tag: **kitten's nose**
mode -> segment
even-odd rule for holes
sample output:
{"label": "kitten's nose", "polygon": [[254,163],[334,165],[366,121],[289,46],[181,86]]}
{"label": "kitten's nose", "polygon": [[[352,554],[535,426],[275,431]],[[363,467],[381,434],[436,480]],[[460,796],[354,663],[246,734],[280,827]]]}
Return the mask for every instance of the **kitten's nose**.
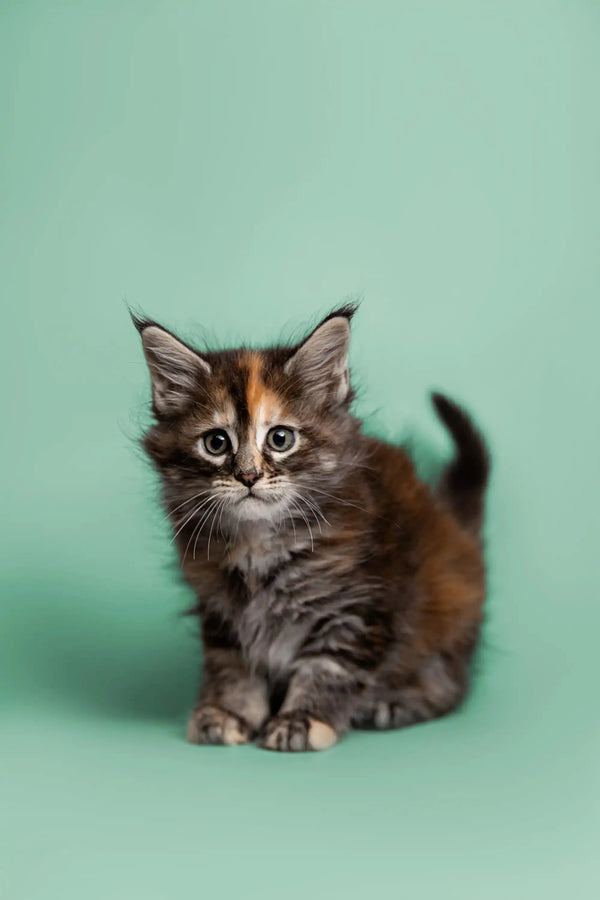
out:
{"label": "kitten's nose", "polygon": [[263,473],[258,472],[255,470],[250,470],[252,471],[234,473],[236,479],[244,484],[249,487],[250,487],[263,476]]}

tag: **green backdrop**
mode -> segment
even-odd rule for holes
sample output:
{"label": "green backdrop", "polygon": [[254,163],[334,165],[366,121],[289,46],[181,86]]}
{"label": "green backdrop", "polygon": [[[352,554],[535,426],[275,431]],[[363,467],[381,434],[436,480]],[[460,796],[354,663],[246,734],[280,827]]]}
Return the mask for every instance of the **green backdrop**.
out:
{"label": "green backdrop", "polygon": [[[302,898],[405,896],[420,898],[598,897],[598,664],[598,375],[600,5],[594,2],[131,2],[3,2],[0,6],[3,198],[2,320],[1,767],[0,894],[7,900],[160,900],[173,897]],[[425,397],[434,386],[466,402],[490,437],[495,459],[487,528],[490,590],[485,637],[472,697],[457,715],[400,733],[353,734],[329,753],[288,757],[245,748],[196,748],[184,742],[186,713],[195,696],[199,650],[192,623],[178,616],[190,599],[177,579],[151,475],[134,447],[149,389],[138,337],[127,316],[126,302],[189,336],[262,343],[292,334],[350,294],[365,296],[353,333],[353,362],[368,427],[390,436],[416,433],[424,460],[450,451]]]}

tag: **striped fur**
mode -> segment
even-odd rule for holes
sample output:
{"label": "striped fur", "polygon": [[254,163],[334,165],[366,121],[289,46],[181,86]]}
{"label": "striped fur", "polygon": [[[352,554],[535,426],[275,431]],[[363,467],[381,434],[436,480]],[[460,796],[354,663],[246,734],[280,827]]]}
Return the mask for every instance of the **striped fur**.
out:
{"label": "striped fur", "polygon": [[[485,574],[479,533],[489,462],[482,439],[463,410],[439,395],[434,397],[437,410],[456,441],[456,455],[437,494],[417,478],[413,464],[403,449],[362,435],[360,422],[350,411],[353,395],[346,366],[352,306],[333,311],[299,346],[200,353],[154,322],[135,318],[150,371],[155,422],[144,437],[144,446],[161,477],[165,507],[171,519],[183,574],[196,595],[204,643],[204,676],[198,704],[190,719],[189,738],[198,743],[239,743],[255,739],[265,748],[294,751],[329,747],[350,727],[396,728],[439,716],[455,708],[466,693],[469,663],[478,635],[485,592]],[[211,452],[210,434],[217,428],[227,449],[218,456]],[[290,439],[293,443],[282,450],[273,444]]]}

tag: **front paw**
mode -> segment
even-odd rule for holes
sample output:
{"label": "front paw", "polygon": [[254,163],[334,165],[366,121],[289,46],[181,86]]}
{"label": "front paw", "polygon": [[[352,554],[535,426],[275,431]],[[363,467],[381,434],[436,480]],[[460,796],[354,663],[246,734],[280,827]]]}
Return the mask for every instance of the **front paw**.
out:
{"label": "front paw", "polygon": [[244,719],[217,706],[204,705],[195,709],[190,717],[188,725],[188,740],[195,744],[224,745],[237,745],[249,742],[252,738],[251,729]]}
{"label": "front paw", "polygon": [[274,717],[267,722],[259,740],[259,745],[265,749],[281,751],[307,751],[328,749],[337,742],[338,736],[335,730],[329,725],[304,713],[291,711]]}

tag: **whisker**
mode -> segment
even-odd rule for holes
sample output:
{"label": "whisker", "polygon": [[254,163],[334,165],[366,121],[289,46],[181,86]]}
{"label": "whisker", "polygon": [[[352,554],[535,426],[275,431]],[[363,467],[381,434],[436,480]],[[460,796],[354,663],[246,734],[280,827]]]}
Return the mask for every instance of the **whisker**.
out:
{"label": "whisker", "polygon": [[399,529],[401,528],[398,522],[388,517],[378,515],[372,511],[332,494],[326,492],[313,486],[310,486],[309,490],[323,495],[332,499],[341,504],[353,507],[375,518],[388,523]]}
{"label": "whisker", "polygon": [[[222,505],[219,517],[218,527],[218,531],[221,535],[224,541],[228,540],[222,529],[222,520],[224,509],[225,511],[226,503],[225,501]],[[223,500],[227,500],[226,496]]]}
{"label": "whisker", "polygon": [[294,520],[289,509],[287,509],[287,514],[291,522],[293,530],[294,536],[294,542],[297,543],[297,534]]}
{"label": "whisker", "polygon": [[208,497],[195,506],[192,512],[186,511],[177,520],[175,524],[179,525],[188,521],[189,521],[190,517],[197,513],[201,509],[207,504],[212,497]]}
{"label": "whisker", "polygon": [[199,521],[194,527],[190,536],[187,543],[183,557],[182,564],[184,563],[186,558],[189,547],[191,543],[194,538],[194,536],[199,525]]}
{"label": "whisker", "polygon": [[298,511],[301,516],[306,524],[309,532],[311,543],[311,552],[314,552],[314,544],[313,533],[308,520],[305,514],[293,498],[289,498],[291,502]]}
{"label": "whisker", "polygon": [[199,525],[196,537],[193,548],[193,558],[195,561],[196,555],[196,550],[199,537],[201,533],[202,527],[209,517],[212,512],[216,507],[220,501],[219,497],[213,499],[213,504],[211,504],[206,512],[205,512]]}
{"label": "whisker", "polygon": [[[319,529],[320,534],[322,534],[322,530],[320,521],[315,515],[314,511],[307,503],[307,508],[309,512],[315,517],[315,521]],[[300,502],[306,502],[304,498],[300,495],[296,493],[296,496]]]}
{"label": "whisker", "polygon": [[[190,544],[194,538],[194,535],[196,535],[196,541],[199,536],[202,525],[205,519],[205,516],[202,516],[193,528],[185,550],[182,562],[184,562],[189,548]],[[202,507],[206,505],[209,501],[207,500],[203,502]],[[211,499],[216,499],[214,498],[208,498]]]}
{"label": "whisker", "polygon": [[214,513],[210,529],[208,541],[207,554],[207,560],[211,559],[210,558],[210,549],[212,534],[218,512],[222,512],[224,506],[227,501],[227,497],[221,497],[220,500],[220,506],[217,506]]}
{"label": "whisker", "polygon": [[306,497],[296,490],[295,495],[303,502],[304,502],[316,517],[320,517],[327,525],[331,527],[331,523],[329,521],[317,505]]}
{"label": "whisker", "polygon": [[311,485],[309,489],[310,490],[321,494],[332,499],[341,504],[351,506],[363,512],[367,513],[371,512],[365,508],[332,494],[326,492]]}
{"label": "whisker", "polygon": [[188,522],[209,502],[211,498],[209,497],[196,506],[192,511],[190,515],[185,518],[183,522],[177,530],[173,536],[170,542],[172,544]]}
{"label": "whisker", "polygon": [[198,493],[187,499],[173,509],[169,511],[169,515],[172,515],[185,505],[191,502],[195,499],[206,494],[212,492],[209,490],[205,490]]}

